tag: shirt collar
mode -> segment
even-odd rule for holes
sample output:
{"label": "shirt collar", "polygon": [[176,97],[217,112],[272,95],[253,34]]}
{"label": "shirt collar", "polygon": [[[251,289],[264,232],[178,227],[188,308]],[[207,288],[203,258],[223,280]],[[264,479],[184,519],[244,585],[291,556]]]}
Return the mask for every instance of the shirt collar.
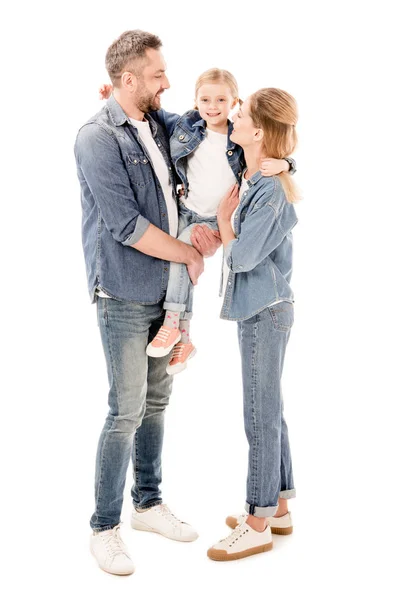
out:
{"label": "shirt collar", "polygon": [[[110,96],[110,97],[107,101],[107,106],[112,121],[115,126],[121,126],[127,123],[134,127],[131,122],[129,118],[124,111],[121,106],[116,100],[114,96]],[[153,118],[149,114],[145,114],[145,118],[149,123],[150,127],[153,137],[157,134],[157,125]]]}

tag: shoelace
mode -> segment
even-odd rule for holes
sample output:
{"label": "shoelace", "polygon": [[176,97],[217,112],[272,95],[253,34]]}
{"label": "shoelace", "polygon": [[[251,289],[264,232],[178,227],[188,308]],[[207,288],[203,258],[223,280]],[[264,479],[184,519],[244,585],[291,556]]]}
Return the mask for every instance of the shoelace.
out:
{"label": "shoelace", "polygon": [[174,346],[172,357],[172,359],[179,358],[182,356],[184,348],[182,343],[178,343],[178,344]]}
{"label": "shoelace", "polygon": [[184,523],[175,516],[166,505],[161,504],[156,507],[157,512],[158,512],[165,518],[175,526],[179,526],[183,524]]}
{"label": "shoelace", "polygon": [[122,540],[120,537],[120,528],[119,526],[111,530],[111,534],[105,537],[105,543],[106,549],[110,557],[114,558],[117,554],[126,553]]}
{"label": "shoelace", "polygon": [[249,531],[246,523],[243,524],[235,528],[229,536],[219,541],[224,541],[229,544],[229,548],[230,547],[238,541],[240,537],[241,537]]}
{"label": "shoelace", "polygon": [[165,342],[167,339],[170,333],[166,328],[163,327],[162,326],[155,337],[155,340],[160,340],[161,342]]}

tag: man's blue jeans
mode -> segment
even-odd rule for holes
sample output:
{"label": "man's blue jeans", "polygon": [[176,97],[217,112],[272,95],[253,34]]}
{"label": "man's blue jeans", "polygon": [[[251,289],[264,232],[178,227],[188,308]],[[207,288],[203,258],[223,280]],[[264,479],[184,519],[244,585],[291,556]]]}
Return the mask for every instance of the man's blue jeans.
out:
{"label": "man's blue jeans", "polygon": [[146,356],[146,346],[154,337],[163,323],[164,315],[162,304],[145,305],[99,297],[97,301],[98,320],[107,366],[110,390],[108,395],[109,411],[99,440],[96,462],[95,489],[95,511],[89,524],[96,532],[113,528],[120,520],[127,469],[132,456],[134,480],[131,494],[135,507],[148,508],[162,503],[159,486],[161,482],[161,459],[164,425],[164,414],[172,388],[172,377],[165,372],[171,357],[153,358]]}
{"label": "man's blue jeans", "polygon": [[251,318],[238,323],[238,332],[242,366],[245,429],[249,445],[246,509],[249,513],[259,517],[273,516],[277,510],[279,497],[288,499],[296,496],[293,480],[292,464],[287,425],[283,415],[283,401],[281,387],[281,379],[286,348],[293,322],[293,303],[284,301],[265,309]]}

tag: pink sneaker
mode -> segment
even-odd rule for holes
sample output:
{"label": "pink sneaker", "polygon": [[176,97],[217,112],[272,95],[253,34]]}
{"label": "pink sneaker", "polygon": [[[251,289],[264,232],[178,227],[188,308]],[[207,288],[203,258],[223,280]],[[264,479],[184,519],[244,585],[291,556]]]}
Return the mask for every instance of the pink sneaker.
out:
{"label": "pink sneaker", "polygon": [[159,330],[152,342],[147,346],[146,351],[146,355],[153,357],[163,357],[169,354],[173,347],[180,341],[181,337],[181,333],[179,329],[174,329],[163,325]]}
{"label": "pink sneaker", "polygon": [[173,352],[172,357],[166,370],[168,374],[176,374],[184,370],[187,366],[187,362],[190,358],[194,357],[196,353],[196,349],[192,343],[185,343],[179,342],[174,348]]}

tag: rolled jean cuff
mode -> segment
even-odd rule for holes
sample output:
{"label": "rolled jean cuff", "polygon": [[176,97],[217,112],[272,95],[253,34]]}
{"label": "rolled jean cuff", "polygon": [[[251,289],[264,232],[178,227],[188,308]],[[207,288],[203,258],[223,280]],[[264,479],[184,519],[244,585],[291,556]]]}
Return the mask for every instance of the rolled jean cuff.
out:
{"label": "rolled jean cuff", "polygon": [[185,304],[181,304],[170,302],[165,301],[163,305],[163,307],[164,309],[181,313],[185,311],[186,307],[186,305]]}
{"label": "rolled jean cuff", "polygon": [[105,531],[110,530],[119,525],[119,522],[112,525],[110,525],[98,527],[92,527],[93,533],[95,534],[100,533]]}
{"label": "rolled jean cuff", "polygon": [[245,505],[245,509],[248,514],[257,517],[262,518],[271,517],[277,512],[278,506],[263,507],[259,507],[255,505],[252,505],[246,502]]}
{"label": "rolled jean cuff", "polygon": [[285,499],[291,499],[296,497],[296,492],[295,488],[288,490],[284,490],[279,493],[279,497]]}
{"label": "rolled jean cuff", "polygon": [[162,504],[162,500],[160,499],[156,500],[151,501],[144,505],[143,506],[137,505],[133,503],[133,505],[135,509],[139,509],[138,512],[147,510],[154,507],[159,505]]}

